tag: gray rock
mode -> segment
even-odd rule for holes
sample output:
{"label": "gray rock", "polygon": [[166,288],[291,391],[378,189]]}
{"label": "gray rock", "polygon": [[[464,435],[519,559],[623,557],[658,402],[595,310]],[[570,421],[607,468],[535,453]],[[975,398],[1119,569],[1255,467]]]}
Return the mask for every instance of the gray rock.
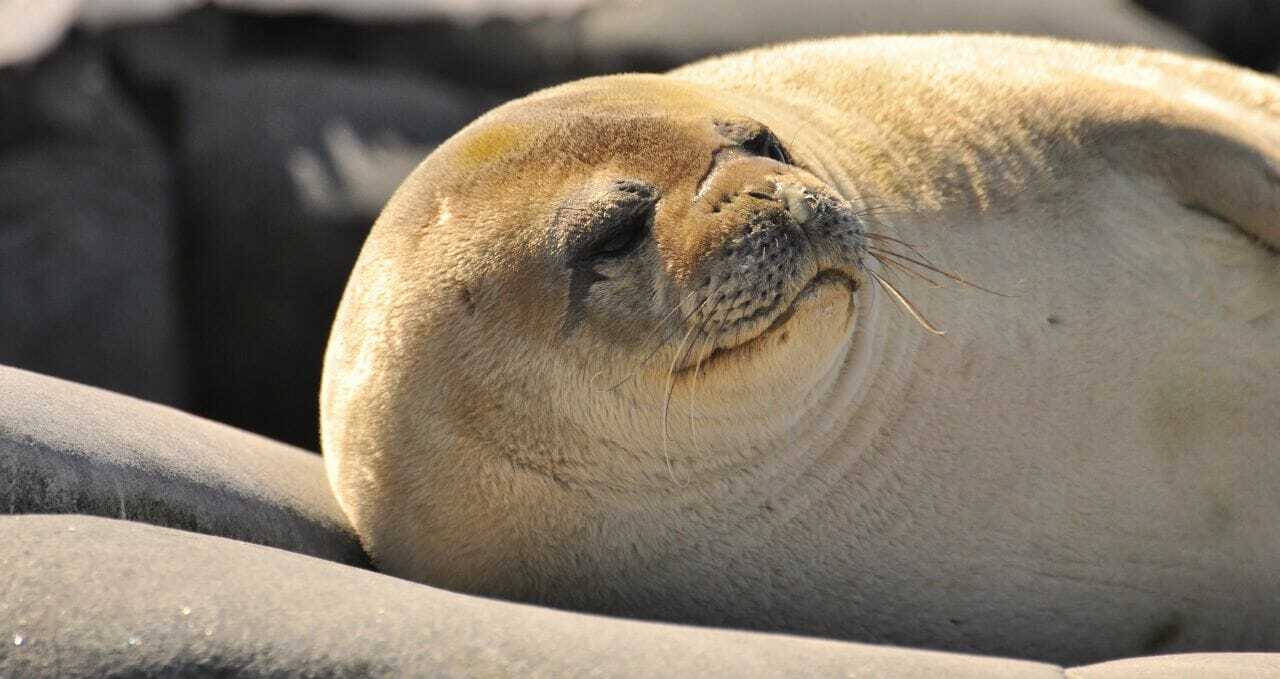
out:
{"label": "gray rock", "polygon": [[[919,0],[911,3],[898,0],[822,0],[800,3],[790,0],[759,0],[746,5],[734,0],[653,0],[641,3],[607,3],[585,11],[579,25],[579,58],[601,70],[609,70],[637,63],[658,70],[710,55],[779,42],[816,37],[870,33],[914,33],[944,31],[997,32],[1060,37],[1109,43],[1140,45],[1200,54],[1207,50],[1189,37],[1120,0],[1086,0],[1069,4],[1052,0]],[[558,44],[549,38],[548,46]]]}
{"label": "gray rock", "polygon": [[1060,678],[1059,668],[1043,664],[792,637],[609,619],[460,595],[337,564],[253,545],[122,521],[78,516],[0,517],[0,571],[0,676],[28,677],[135,676],[450,676],[575,677],[821,676],[1037,678]]}
{"label": "gray rock", "polygon": [[265,60],[180,85],[182,194],[190,269],[186,301],[193,335],[194,411],[211,418],[311,449],[318,448],[318,394],[323,350],[342,289],[370,225],[395,187],[428,152],[478,113],[457,91],[432,80],[318,63],[294,64]]}
{"label": "gray rock", "polygon": [[172,213],[170,165],[159,142],[122,92],[100,50],[81,42],[69,44],[38,65],[0,70],[0,361],[174,405],[186,405],[185,357],[177,301],[177,236]]}
{"label": "gray rock", "polygon": [[154,404],[15,369],[0,368],[0,513],[79,513],[115,517],[239,539],[363,567],[369,563],[329,490],[321,459],[313,454]]}

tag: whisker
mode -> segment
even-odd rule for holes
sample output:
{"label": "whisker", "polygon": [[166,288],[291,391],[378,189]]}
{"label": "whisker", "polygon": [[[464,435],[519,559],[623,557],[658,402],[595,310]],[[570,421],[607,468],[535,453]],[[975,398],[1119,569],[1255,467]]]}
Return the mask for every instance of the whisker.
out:
{"label": "whisker", "polygon": [[895,287],[873,271],[868,268],[867,273],[901,305],[906,309],[919,324],[932,334],[943,337],[946,333],[940,330],[927,320],[919,310]]}
{"label": "whisker", "polygon": [[872,214],[878,212],[890,211],[911,212],[912,208],[906,204],[896,203],[878,203],[876,204],[864,204],[860,207],[855,209],[854,213],[859,216]]}
{"label": "whisker", "polygon": [[[895,239],[895,243],[899,243],[906,247],[910,250],[911,256],[918,258],[926,265],[940,268],[938,264],[934,263],[928,256],[921,251],[923,247],[918,247]],[[875,245],[866,245],[868,249],[875,248],[904,258],[909,256],[891,249],[886,244],[879,244]]]}
{"label": "whisker", "polygon": [[[867,245],[865,249],[867,253],[879,258],[880,254],[892,256],[904,261],[898,263],[905,263],[911,259],[909,256],[883,246],[871,245]],[[932,267],[936,269],[941,269],[925,256],[919,253],[914,253],[922,262],[921,266]]]}
{"label": "whisker", "polygon": [[906,247],[917,253],[921,250],[926,249],[926,246],[919,245],[910,243],[888,235],[869,231],[862,234],[868,238],[889,241]]}
{"label": "whisker", "polygon": [[[663,348],[665,342],[659,341],[635,367],[631,373],[615,384],[600,391],[611,391],[620,387],[627,382],[639,375],[640,370]],[[645,344],[663,330],[663,324],[679,311],[682,306],[697,293],[696,289],[687,295],[658,321],[654,330],[649,333],[641,343]],[[599,371],[592,376],[590,383],[594,384],[595,379],[604,373]],[[701,305],[691,313],[690,317],[701,309]],[[682,320],[687,321],[688,316]],[[709,294],[707,299],[712,298]]]}
{"label": "whisker", "polygon": [[1011,297],[1009,295],[995,291],[967,280],[953,273],[946,271],[926,262],[895,252],[872,246],[868,246],[868,251],[884,255],[908,262],[925,268],[966,286],[980,290],[1002,297]]}
{"label": "whisker", "polygon": [[704,334],[695,365],[693,374],[691,380],[689,404],[690,431],[693,432],[696,426],[695,407],[699,373],[701,365],[707,356],[703,352],[709,343],[714,346],[714,341],[720,330],[724,324],[723,318],[717,325],[715,331]]}
{"label": "whisker", "polygon": [[700,327],[693,325],[678,346],[669,371],[668,380],[662,410],[662,440],[664,459],[670,476],[673,482],[677,482],[669,455],[668,416],[669,408],[675,385],[675,369],[683,357],[687,356],[684,349],[685,344]]}
{"label": "whisker", "polygon": [[925,281],[933,288],[940,288],[944,286],[919,272],[911,269],[893,259],[882,257],[878,254],[872,253],[872,257],[886,267],[891,267],[895,270],[900,271]]}

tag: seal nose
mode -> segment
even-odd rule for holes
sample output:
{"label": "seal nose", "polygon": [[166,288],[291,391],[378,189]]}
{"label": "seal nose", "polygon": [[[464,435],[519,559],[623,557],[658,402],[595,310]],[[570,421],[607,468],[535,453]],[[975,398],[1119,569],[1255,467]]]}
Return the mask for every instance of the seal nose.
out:
{"label": "seal nose", "polygon": [[779,186],[776,192],[776,196],[780,199],[789,215],[800,225],[804,225],[815,216],[819,202],[817,197],[805,187],[799,184],[786,183]]}

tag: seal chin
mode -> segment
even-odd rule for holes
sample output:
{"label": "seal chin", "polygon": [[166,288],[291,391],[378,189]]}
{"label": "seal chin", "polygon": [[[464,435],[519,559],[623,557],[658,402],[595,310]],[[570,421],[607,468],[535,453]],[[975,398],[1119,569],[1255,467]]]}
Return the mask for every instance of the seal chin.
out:
{"label": "seal chin", "polygon": [[823,303],[833,296],[825,288],[831,286],[844,289],[850,298],[859,285],[848,273],[838,269],[823,269],[811,278],[796,294],[780,313],[758,334],[732,346],[722,347],[722,351],[732,351],[745,345],[762,339],[786,325],[796,316],[797,312],[816,305],[820,308],[825,308]]}
{"label": "seal chin", "polygon": [[819,298],[825,286],[843,287],[850,297],[858,288],[858,283],[851,275],[840,269],[829,268],[819,271],[795,296],[792,301],[787,307],[770,325],[762,335],[772,331],[784,324],[794,315],[799,306],[812,302]]}
{"label": "seal chin", "polygon": [[791,338],[792,330],[805,331],[804,327],[814,323],[831,323],[833,320],[843,326],[852,321],[854,294],[859,286],[857,279],[848,271],[835,268],[826,268],[819,271],[803,285],[785,306],[769,320],[761,323],[759,332],[735,337],[732,343],[719,345],[707,355],[686,361],[676,372],[681,373],[697,369],[704,372],[732,360],[747,359],[761,351],[767,351],[772,343],[786,344]]}

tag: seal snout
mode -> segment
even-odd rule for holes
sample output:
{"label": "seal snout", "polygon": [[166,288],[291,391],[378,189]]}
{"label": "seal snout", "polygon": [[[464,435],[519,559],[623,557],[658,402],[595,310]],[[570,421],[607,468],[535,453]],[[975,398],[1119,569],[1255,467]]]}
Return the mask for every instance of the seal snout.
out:
{"label": "seal snout", "polygon": [[784,183],[779,184],[775,194],[782,203],[789,216],[799,225],[806,225],[817,215],[819,200],[815,194],[799,183]]}
{"label": "seal snout", "polygon": [[788,322],[797,303],[834,303],[833,282],[852,295],[858,287],[861,254],[865,252],[863,229],[848,203],[835,193],[787,173],[752,177],[735,187],[719,189],[732,197],[726,201],[731,209],[721,209],[717,223],[709,227],[721,237],[706,240],[694,286],[682,306],[688,324],[715,338],[709,344],[717,353],[738,348]]}

